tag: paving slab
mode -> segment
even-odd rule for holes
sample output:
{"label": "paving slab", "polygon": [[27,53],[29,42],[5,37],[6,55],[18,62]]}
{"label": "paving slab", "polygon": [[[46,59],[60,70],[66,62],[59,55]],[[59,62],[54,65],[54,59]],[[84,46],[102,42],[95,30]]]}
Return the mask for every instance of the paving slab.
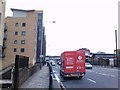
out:
{"label": "paving slab", "polygon": [[32,88],[36,89],[35,88],[37,89],[42,88],[40,89],[45,88],[47,88],[48,90],[49,86],[49,67],[46,65],[43,66],[43,67],[34,74],[26,81],[18,88],[29,88],[26,90],[29,90],[30,88],[34,89]]}

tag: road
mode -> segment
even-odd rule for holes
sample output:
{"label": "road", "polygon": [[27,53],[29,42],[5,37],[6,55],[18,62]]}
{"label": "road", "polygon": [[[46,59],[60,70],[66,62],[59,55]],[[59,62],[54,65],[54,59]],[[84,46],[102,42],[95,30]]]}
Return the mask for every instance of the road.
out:
{"label": "road", "polygon": [[54,72],[56,76],[58,81],[61,81],[65,88],[107,88],[105,89],[110,88],[118,88],[118,80],[120,80],[120,77],[118,77],[118,72],[119,70],[115,68],[110,68],[95,66],[93,66],[93,69],[88,69],[86,70],[86,74],[82,79],[74,78],[68,78],[64,79],[61,75],[60,77],[59,71],[59,67],[60,69],[59,65],[56,64],[55,66],[52,66]]}

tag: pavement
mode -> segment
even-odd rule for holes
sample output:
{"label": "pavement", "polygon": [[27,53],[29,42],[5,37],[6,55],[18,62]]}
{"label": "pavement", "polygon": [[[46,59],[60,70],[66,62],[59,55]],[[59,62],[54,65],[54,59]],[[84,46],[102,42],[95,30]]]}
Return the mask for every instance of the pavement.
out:
{"label": "pavement", "polygon": [[30,90],[36,89],[45,88],[49,89],[49,67],[46,65],[43,66],[43,67],[34,74],[26,81],[18,88],[23,90],[23,89],[27,90],[25,89],[29,90],[32,89]]}

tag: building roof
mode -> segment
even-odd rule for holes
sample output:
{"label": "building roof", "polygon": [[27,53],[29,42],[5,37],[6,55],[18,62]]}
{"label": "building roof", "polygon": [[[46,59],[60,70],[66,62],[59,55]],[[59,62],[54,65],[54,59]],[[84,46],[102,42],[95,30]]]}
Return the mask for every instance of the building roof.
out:
{"label": "building roof", "polygon": [[34,10],[29,10],[17,9],[11,8],[12,11],[23,11],[27,12],[36,11],[33,9]]}
{"label": "building roof", "polygon": [[116,55],[113,53],[114,54],[110,53],[91,53],[94,55]]}

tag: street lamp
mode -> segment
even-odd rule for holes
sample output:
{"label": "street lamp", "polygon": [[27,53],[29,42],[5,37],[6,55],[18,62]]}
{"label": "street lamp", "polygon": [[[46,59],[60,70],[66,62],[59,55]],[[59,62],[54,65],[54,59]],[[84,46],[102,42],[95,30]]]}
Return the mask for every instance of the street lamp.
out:
{"label": "street lamp", "polygon": [[[41,47],[40,54],[40,58],[42,62],[44,60],[42,59],[46,56],[43,55],[43,45],[44,35],[45,27],[43,25],[41,33],[41,45],[40,49]],[[57,22],[55,21],[45,21],[43,22],[55,23]]]}
{"label": "street lamp", "polygon": [[115,34],[116,46],[116,57],[117,67],[118,65],[118,60],[117,49],[117,30],[115,30]]}
{"label": "street lamp", "polygon": [[43,22],[55,23],[57,22],[55,21],[45,21]]}

